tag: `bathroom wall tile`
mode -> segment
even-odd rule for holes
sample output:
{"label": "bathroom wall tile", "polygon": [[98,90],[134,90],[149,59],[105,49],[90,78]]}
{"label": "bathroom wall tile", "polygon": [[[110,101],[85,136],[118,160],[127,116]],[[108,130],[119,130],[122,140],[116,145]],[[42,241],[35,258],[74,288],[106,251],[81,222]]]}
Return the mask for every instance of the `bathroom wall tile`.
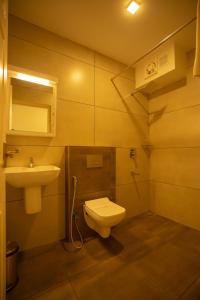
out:
{"label": "bathroom wall tile", "polygon": [[55,58],[56,64],[55,72],[59,80],[58,85],[58,97],[84,103],[90,104],[94,104],[94,67],[84,63],[80,62],[77,60],[72,60],[71,58],[67,58],[61,55],[57,55]]}
{"label": "bathroom wall tile", "polygon": [[22,145],[43,146],[48,146],[50,143],[52,139],[52,138],[43,137],[39,137],[23,136],[7,135],[6,139],[6,143],[9,145]]}
{"label": "bathroom wall tile", "polygon": [[[97,68],[95,68],[95,104],[98,106],[124,111],[126,111],[126,108],[122,100],[117,93],[117,92],[110,79],[113,75],[113,73]],[[124,78],[120,80],[124,82],[123,83],[119,88],[120,88],[124,87],[122,91],[120,90],[122,94],[127,95],[131,90],[133,85],[131,80],[125,79]]]}
{"label": "bathroom wall tile", "polygon": [[116,187],[116,199],[117,199],[116,203],[120,205],[125,208],[126,208],[126,218],[130,218],[146,211],[148,211],[149,202],[148,195],[148,191],[149,185],[148,187],[148,182],[134,182],[130,184],[128,184],[120,185]]}
{"label": "bathroom wall tile", "polygon": [[[156,213],[184,224],[199,229],[200,228],[199,215],[199,208],[200,204],[199,200],[200,186],[199,182],[200,170],[200,144],[199,140],[200,112],[200,84],[198,78],[194,78],[192,74],[192,65],[190,65],[187,75],[187,82],[185,86],[176,89],[151,100],[149,104],[151,114],[150,119],[150,140],[154,147],[151,155],[150,170],[150,178],[153,180],[151,184],[151,209]],[[152,112],[156,112],[154,115]]]}
{"label": "bathroom wall tile", "polygon": [[193,77],[192,70],[193,72],[193,66],[192,66],[188,69],[187,76],[187,80],[185,85],[174,90],[170,92],[164,94],[149,101],[149,109],[150,113],[151,113],[164,110],[162,111],[165,113],[171,111],[177,110],[188,107],[200,104],[200,83],[198,79],[198,78]]}
{"label": "bathroom wall tile", "polygon": [[[106,70],[115,73],[113,76],[117,73],[121,72],[126,66],[126,65],[108,57],[96,52],[95,53],[95,66]],[[133,80],[134,73],[133,69],[130,68],[122,74],[122,76],[130,79]]]}
{"label": "bathroom wall tile", "polygon": [[[124,98],[124,103],[123,101],[125,108],[126,106],[126,110],[130,115],[134,114],[137,114],[145,116],[147,119],[149,116],[148,111],[149,101],[145,96],[140,93],[136,93],[138,94],[128,96]],[[120,87],[120,85],[117,85],[117,87]]]}
{"label": "bathroom wall tile", "polygon": [[9,45],[8,49],[9,65],[20,66],[18,67],[26,68],[30,70],[32,70],[53,76],[56,76],[55,72],[56,62],[53,55],[58,56],[58,54],[53,53],[53,52],[35,45],[29,42],[24,41],[14,37],[9,37],[8,41]]}
{"label": "bathroom wall tile", "polygon": [[27,69],[36,71],[41,73],[50,75],[58,78],[58,97],[83,103],[93,104],[94,100],[94,67],[85,63],[70,58],[56,53],[43,48],[39,47],[28,42],[23,41],[13,37],[9,37],[9,64],[22,67]]}
{"label": "bathroom wall tile", "polygon": [[148,103],[147,99],[138,94],[137,93],[137,98],[141,103],[141,105],[136,101],[134,97],[130,96],[134,88],[134,84],[132,80],[120,77],[116,79],[115,83],[121,94],[124,99],[121,99],[110,79],[113,75],[112,73],[95,67],[95,105],[98,106],[126,112],[130,112],[132,114],[139,114],[147,116],[147,112],[145,112],[142,106],[143,105],[148,112]]}
{"label": "bathroom wall tile", "polygon": [[13,149],[16,148],[20,151],[16,155],[15,153],[13,158],[8,158],[7,161],[7,165],[8,167],[15,166],[28,166],[30,158],[31,157],[33,157],[35,166],[36,165],[44,165],[51,164],[59,166],[63,166],[64,162],[64,147],[55,147],[35,146],[19,146],[15,147],[8,145],[7,148],[8,151]]}
{"label": "bathroom wall tile", "polygon": [[200,148],[172,148],[168,149],[157,149],[152,152],[151,161],[151,174],[150,176],[152,180],[160,181],[174,184],[183,186],[187,186],[200,189],[200,180],[199,182],[200,174]]}
{"label": "bathroom wall tile", "polygon": [[95,113],[95,137],[96,145],[109,146],[116,146],[129,147],[139,145],[144,141],[147,137],[148,130],[147,121],[144,117],[135,115],[131,115],[131,116],[127,113],[120,112],[103,109],[100,108],[96,108]]}
{"label": "bathroom wall tile", "polygon": [[200,206],[200,190],[182,187],[176,186],[169,184],[162,183],[156,182],[151,182],[150,186],[151,194],[151,199],[150,204],[151,210],[155,212],[155,213],[183,224],[200,230],[200,220],[199,216]]}
{"label": "bathroom wall tile", "polygon": [[[117,185],[124,184],[133,183],[134,180],[139,181],[141,181],[148,180],[149,174],[149,159],[147,155],[142,148],[136,148],[136,158],[131,160],[130,155],[130,149],[132,148],[117,148],[116,151],[116,183]],[[130,171],[135,171],[139,173],[140,174],[133,175]]]}
{"label": "bathroom wall tile", "polygon": [[50,196],[42,198],[42,210],[40,213],[31,215],[26,214],[24,208],[24,201],[7,202],[7,240],[17,240],[20,246],[21,250],[29,249],[34,247],[43,245],[57,241],[64,238],[65,210],[65,205],[64,196]]}
{"label": "bathroom wall tile", "polygon": [[68,101],[58,100],[57,113],[56,137],[51,141],[51,145],[94,145],[94,106],[85,105],[73,102]]}
{"label": "bathroom wall tile", "polygon": [[199,136],[200,118],[200,106],[195,106],[197,107],[193,107],[186,109],[180,110],[175,112],[164,114],[152,123],[150,127],[150,137],[151,143],[155,146],[170,146],[174,145],[179,146],[199,146],[200,144]]}
{"label": "bathroom wall tile", "polygon": [[94,55],[93,51],[89,49],[67,39],[65,39],[49,31],[45,30],[14,16],[10,14],[9,19],[9,34],[25,40],[42,47],[47,48],[53,51],[55,51],[64,55],[70,56],[76,59],[79,59],[91,64],[95,63],[94,62]]}
{"label": "bathroom wall tile", "polygon": [[24,197],[24,189],[22,188],[16,188],[6,183],[6,201],[9,202],[22,200]]}

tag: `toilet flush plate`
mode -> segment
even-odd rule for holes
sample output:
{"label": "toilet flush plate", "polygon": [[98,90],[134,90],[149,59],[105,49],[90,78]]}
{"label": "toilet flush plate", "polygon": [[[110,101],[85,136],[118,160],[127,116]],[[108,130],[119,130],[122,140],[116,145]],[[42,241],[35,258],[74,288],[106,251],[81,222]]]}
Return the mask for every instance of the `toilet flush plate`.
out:
{"label": "toilet flush plate", "polygon": [[88,155],[87,154],[86,159],[87,168],[98,168],[103,167],[103,156],[101,155]]}

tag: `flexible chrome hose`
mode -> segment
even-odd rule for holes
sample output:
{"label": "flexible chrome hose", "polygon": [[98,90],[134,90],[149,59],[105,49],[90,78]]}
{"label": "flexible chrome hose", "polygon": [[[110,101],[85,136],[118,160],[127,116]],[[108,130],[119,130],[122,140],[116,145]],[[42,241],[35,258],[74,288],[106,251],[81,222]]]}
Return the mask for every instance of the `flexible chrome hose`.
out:
{"label": "flexible chrome hose", "polygon": [[[73,245],[75,249],[81,249],[83,246],[83,238],[78,226],[76,219],[76,216],[74,214],[74,206],[76,197],[77,187],[77,183],[78,181],[76,176],[73,176],[73,195],[71,208],[70,221],[70,238]],[[80,238],[80,241],[81,245],[79,246],[77,246],[74,240],[73,235],[73,218],[74,216],[74,220],[76,228]]]}

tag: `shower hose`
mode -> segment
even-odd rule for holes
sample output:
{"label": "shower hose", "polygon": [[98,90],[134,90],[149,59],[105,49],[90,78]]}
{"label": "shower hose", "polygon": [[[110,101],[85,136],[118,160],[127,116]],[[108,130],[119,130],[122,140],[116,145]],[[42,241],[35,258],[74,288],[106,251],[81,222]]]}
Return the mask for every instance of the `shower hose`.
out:
{"label": "shower hose", "polygon": [[[81,249],[83,246],[83,238],[78,226],[77,221],[77,216],[74,212],[74,206],[76,197],[77,187],[77,183],[78,181],[76,176],[73,176],[73,195],[71,208],[70,221],[70,238],[73,245],[75,249]],[[78,233],[80,238],[80,245],[77,245],[75,241],[74,242],[73,233],[73,218]]]}

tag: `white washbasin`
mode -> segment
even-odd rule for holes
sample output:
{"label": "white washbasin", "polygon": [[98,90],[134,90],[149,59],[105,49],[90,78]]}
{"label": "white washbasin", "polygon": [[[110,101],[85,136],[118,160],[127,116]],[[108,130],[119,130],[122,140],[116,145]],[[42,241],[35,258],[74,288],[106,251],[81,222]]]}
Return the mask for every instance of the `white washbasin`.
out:
{"label": "white washbasin", "polygon": [[41,186],[48,184],[57,178],[60,172],[60,168],[52,165],[48,165],[44,166],[36,166],[32,168],[28,167],[11,167],[5,168],[6,181],[11,185],[17,188],[24,188],[25,206],[25,210],[27,214],[34,214],[40,212],[42,208]]}
{"label": "white washbasin", "polygon": [[61,169],[57,167],[52,165],[49,165],[45,166],[36,166],[32,168],[26,167],[11,167],[5,168],[6,180],[9,184],[15,187],[20,188],[28,187],[33,186],[40,186],[45,185],[56,179],[58,177],[60,170]]}

